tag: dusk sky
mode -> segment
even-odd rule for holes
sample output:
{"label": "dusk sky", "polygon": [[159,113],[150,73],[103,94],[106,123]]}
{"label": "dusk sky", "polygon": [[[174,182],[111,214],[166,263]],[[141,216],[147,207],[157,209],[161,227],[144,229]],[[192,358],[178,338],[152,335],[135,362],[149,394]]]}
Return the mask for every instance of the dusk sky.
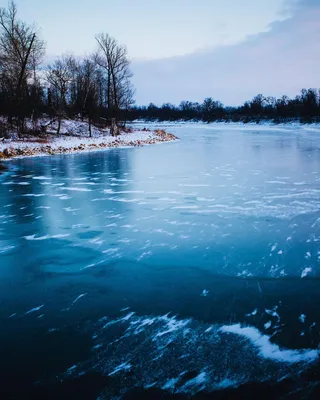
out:
{"label": "dusk sky", "polygon": [[[47,60],[51,60],[58,55],[71,52],[78,56],[87,55],[95,49],[95,33],[107,32],[127,46],[132,63],[137,104],[172,102],[177,104],[182,100],[202,101],[206,97],[211,96],[229,105],[236,105],[260,93],[279,96],[283,94],[296,95],[302,87],[319,87],[320,43],[320,0],[140,0],[54,0],[16,0],[20,17],[28,22],[35,22],[41,30],[41,34],[47,43]],[[0,0],[0,6],[7,6],[7,1]]]}

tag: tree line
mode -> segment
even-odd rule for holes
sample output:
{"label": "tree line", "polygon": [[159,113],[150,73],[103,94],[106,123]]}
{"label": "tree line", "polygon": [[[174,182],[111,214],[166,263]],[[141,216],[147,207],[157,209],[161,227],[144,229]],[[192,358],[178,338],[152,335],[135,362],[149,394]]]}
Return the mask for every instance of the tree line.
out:
{"label": "tree line", "polygon": [[46,126],[38,124],[41,116],[46,115],[50,117],[50,123],[58,120],[58,134],[62,119],[76,117],[87,120],[91,135],[91,123],[107,125],[112,118],[119,120],[121,111],[129,109],[134,103],[134,88],[131,82],[130,62],[126,47],[118,43],[116,39],[105,33],[96,34],[96,50],[86,58],[79,60],[74,55],[63,55],[59,57],[50,65],[43,67],[45,52],[45,43],[41,38],[35,27],[19,19],[16,4],[12,1],[7,8],[0,8],[0,105],[1,125],[2,131],[9,128],[16,129],[19,134],[25,133],[28,129],[26,121],[32,121],[32,131],[45,130]]}
{"label": "tree line", "polygon": [[202,103],[187,101],[182,101],[178,106],[168,103],[158,106],[152,103],[147,106],[132,107],[128,110],[126,118],[130,120],[140,119],[165,121],[184,120],[194,120],[206,122],[222,121],[227,122],[254,122],[259,123],[263,121],[272,121],[276,123],[295,121],[305,123],[320,122],[320,89],[302,89],[300,94],[291,100],[287,95],[280,98],[268,97],[259,94],[250,101],[246,101],[243,105],[236,107],[226,107],[222,103],[211,98],[206,98]]}

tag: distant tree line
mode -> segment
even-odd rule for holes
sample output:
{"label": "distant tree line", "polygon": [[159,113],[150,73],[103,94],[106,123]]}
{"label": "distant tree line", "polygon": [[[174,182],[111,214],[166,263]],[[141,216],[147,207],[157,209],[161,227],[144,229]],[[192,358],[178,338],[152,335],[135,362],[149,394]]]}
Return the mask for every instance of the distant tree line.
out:
{"label": "distant tree line", "polygon": [[225,107],[222,103],[211,98],[206,98],[202,103],[187,101],[182,101],[178,106],[168,103],[158,106],[151,103],[147,106],[131,107],[126,117],[129,120],[141,119],[165,121],[184,120],[195,120],[207,122],[221,121],[230,122],[254,122],[259,123],[263,121],[272,121],[277,123],[293,121],[298,121],[305,123],[320,122],[320,89],[302,89],[300,94],[291,100],[287,95],[280,98],[270,97],[266,97],[261,94],[254,97],[251,101],[247,101],[242,105],[238,107]]}
{"label": "distant tree line", "polygon": [[62,118],[72,118],[76,117],[87,120],[90,134],[92,122],[107,125],[113,117],[116,121],[121,118],[121,112],[129,109],[134,103],[134,90],[131,80],[130,62],[125,46],[120,45],[117,41],[106,33],[101,33],[96,36],[97,47],[95,52],[86,58],[79,60],[72,55],[63,55],[55,60],[51,65],[42,68],[45,52],[45,43],[40,37],[34,26],[29,25],[18,18],[16,3],[10,2],[8,8],[0,8],[0,113],[2,117],[0,125],[0,132],[10,127],[17,130],[18,134],[24,134],[28,129],[25,121],[31,120],[33,124],[33,132],[46,126],[39,126],[39,118],[45,115],[50,117],[50,122],[58,120],[58,131],[59,133]]}

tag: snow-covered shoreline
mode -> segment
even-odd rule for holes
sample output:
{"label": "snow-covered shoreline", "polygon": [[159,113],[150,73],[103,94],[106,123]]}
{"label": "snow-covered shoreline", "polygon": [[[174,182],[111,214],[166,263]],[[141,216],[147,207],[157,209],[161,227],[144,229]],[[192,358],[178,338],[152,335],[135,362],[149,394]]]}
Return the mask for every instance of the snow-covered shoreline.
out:
{"label": "snow-covered shoreline", "polygon": [[8,160],[13,158],[22,157],[39,156],[61,154],[65,154],[103,150],[110,148],[134,147],[172,141],[177,139],[177,137],[162,130],[149,131],[145,130],[137,130],[130,133],[123,133],[116,137],[108,135],[102,135],[93,137],[75,136],[68,136],[62,135],[49,137],[48,135],[43,138],[36,138],[21,140],[9,140],[0,142],[0,160]]}
{"label": "snow-covered shoreline", "polygon": [[291,131],[294,129],[301,131],[312,132],[320,132],[320,123],[303,123],[295,121],[280,123],[276,123],[272,121],[261,121],[260,123],[252,122],[245,123],[243,122],[231,122],[220,121],[208,122],[190,120],[190,121],[181,120],[173,121],[151,121],[139,119],[131,122],[129,125],[138,129],[141,127],[147,127],[150,129],[164,129],[178,127],[191,128],[212,129],[219,130],[222,128],[227,128],[230,130],[246,130],[250,131],[263,130],[286,130]]}

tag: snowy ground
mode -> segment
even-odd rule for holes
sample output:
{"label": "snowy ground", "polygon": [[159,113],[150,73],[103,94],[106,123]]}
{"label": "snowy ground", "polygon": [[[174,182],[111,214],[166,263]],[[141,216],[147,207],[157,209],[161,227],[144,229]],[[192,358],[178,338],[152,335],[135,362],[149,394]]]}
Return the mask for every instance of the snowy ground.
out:
{"label": "snowy ground", "polygon": [[250,131],[263,130],[290,131],[294,130],[310,132],[320,132],[320,124],[318,123],[303,124],[299,122],[293,121],[285,123],[275,123],[271,121],[263,121],[258,124],[254,122],[245,123],[241,122],[215,122],[205,123],[202,121],[185,121],[181,120],[173,121],[148,121],[137,119],[130,124],[131,126],[139,128],[145,126],[151,129],[156,128],[160,126],[164,128],[175,127],[194,128],[216,130],[224,129],[233,130],[246,130]]}
{"label": "snowy ground", "polygon": [[154,144],[160,142],[164,142],[177,139],[173,135],[165,133],[164,131],[160,132],[146,130],[136,129],[129,133],[123,133],[116,137],[111,136],[108,129],[102,131],[92,125],[92,137],[89,136],[87,123],[79,121],[63,120],[61,126],[60,135],[56,135],[57,126],[53,124],[47,130],[48,134],[41,137],[26,137],[23,139],[6,139],[0,142],[0,159],[3,159],[15,157],[65,153],[103,149],[109,147],[116,147],[139,146],[147,144]]}

